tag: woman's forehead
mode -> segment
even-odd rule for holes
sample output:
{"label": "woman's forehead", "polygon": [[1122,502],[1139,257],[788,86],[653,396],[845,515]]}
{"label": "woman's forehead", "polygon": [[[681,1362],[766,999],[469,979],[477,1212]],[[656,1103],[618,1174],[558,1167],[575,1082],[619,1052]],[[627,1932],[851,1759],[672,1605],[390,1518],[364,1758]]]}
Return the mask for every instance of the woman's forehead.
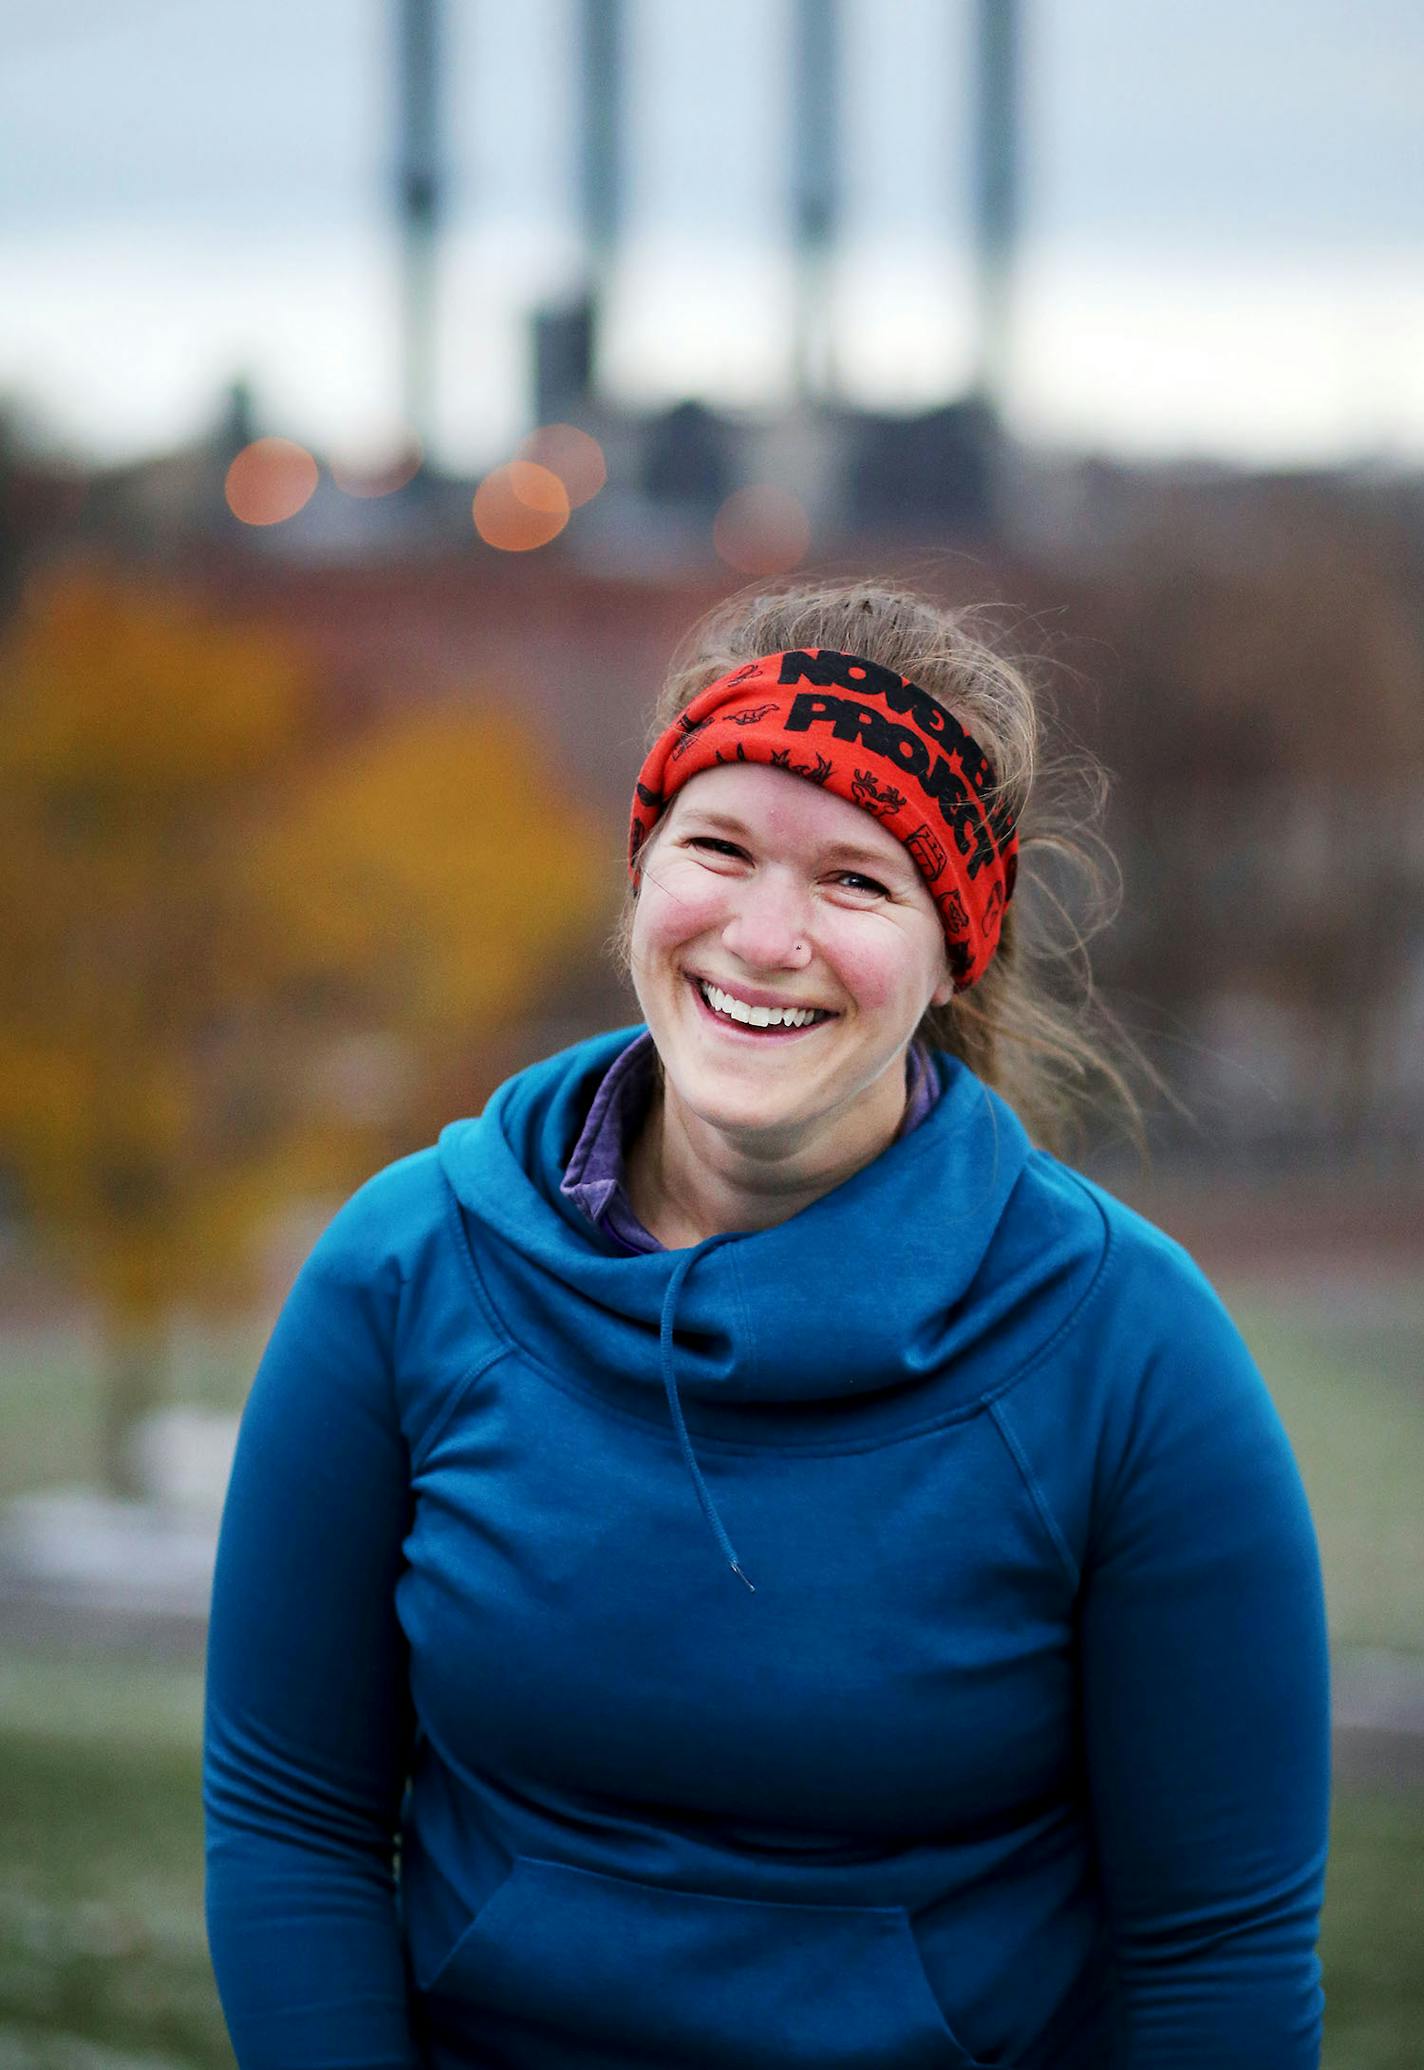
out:
{"label": "woman's forehead", "polygon": [[732,839],[737,829],[768,842],[800,849],[844,848],[881,861],[886,866],[914,867],[901,843],[868,812],[807,778],[769,765],[750,763],[728,763],[695,775],[676,792],[669,817],[723,822],[708,831],[726,831]]}

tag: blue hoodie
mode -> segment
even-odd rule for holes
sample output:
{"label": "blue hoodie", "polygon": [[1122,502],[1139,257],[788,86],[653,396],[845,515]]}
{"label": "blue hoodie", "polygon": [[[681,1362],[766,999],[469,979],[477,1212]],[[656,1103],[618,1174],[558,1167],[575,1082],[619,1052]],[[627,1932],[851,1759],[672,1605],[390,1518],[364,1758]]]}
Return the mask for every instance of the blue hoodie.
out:
{"label": "blue hoodie", "polygon": [[1028,1141],[1012,1111],[953,1059],[936,1059],[945,1090],[924,1125],[780,1227],[653,1256],[615,1256],[558,1186],[595,1088],[629,1030],[542,1062],[502,1087],[485,1113],[369,1181],[324,1233],[285,1306],[247,1405],[221,1538],[210,1641],[205,1785],[212,1957],[241,2070],[1009,2070],[1306,2070],[1318,2062],[1321,1995],[1315,1954],[1328,1805],[1327,1659],[1316,1543],[1290,1447],[1242,1341],[1190,1259],[1161,1234]]}

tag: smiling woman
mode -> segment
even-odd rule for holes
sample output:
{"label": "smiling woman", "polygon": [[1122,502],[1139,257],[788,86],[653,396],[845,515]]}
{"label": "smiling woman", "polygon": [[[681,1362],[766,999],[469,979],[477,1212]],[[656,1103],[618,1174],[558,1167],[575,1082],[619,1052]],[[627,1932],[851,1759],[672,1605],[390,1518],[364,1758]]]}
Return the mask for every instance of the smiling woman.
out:
{"label": "smiling woman", "polygon": [[[919,1031],[927,1046],[956,1055],[1010,1102],[1037,1142],[1063,1154],[1075,1141],[1086,1113],[1105,1104],[1137,1135],[1141,1121],[1127,1070],[1152,1083],[1154,1077],[1095,997],[1086,958],[1087,939],[1111,917],[1115,867],[1098,831],[1105,782],[1086,757],[1054,756],[1052,795],[1041,774],[1042,719],[1032,680],[966,611],[950,613],[912,592],[863,583],[822,587],[786,586],[734,598],[695,627],[672,665],[654,716],[654,738],[683,721],[710,684],[765,654],[826,647],[874,653],[878,665],[920,684],[929,731],[917,749],[911,706],[896,682],[894,711],[810,717],[793,746],[773,744],[759,757],[827,785],[834,758],[844,758],[847,778],[837,787],[854,808],[860,841],[890,825],[900,871],[929,889],[941,916],[950,915],[946,952],[964,957],[955,900],[975,908],[975,881],[1000,902],[972,957],[972,973],[961,966],[953,1000],[929,1006]],[[968,855],[975,880],[936,875],[980,826],[991,844],[994,830],[942,778],[946,763],[966,755],[992,809],[1017,828],[1005,871],[983,874],[988,854]],[[932,691],[968,728],[943,757]],[[735,715],[735,748],[711,753],[751,754],[746,705],[766,702],[752,693]],[[635,828],[652,825],[646,770],[635,805]],[[877,781],[866,743],[887,751],[892,767]],[[685,772],[706,758],[685,747],[671,766]],[[619,941],[626,963],[631,945],[631,903]],[[1012,898],[1021,853],[1026,866],[1024,890]]]}
{"label": "smiling woman", "polygon": [[944,935],[928,888],[899,842],[855,806],[779,767],[734,762],[706,770],[686,784],[644,848],[630,956],[635,987],[661,1067],[661,1096],[639,1136],[629,1167],[630,1197],[644,1226],[669,1244],[693,1243],[724,1228],[764,1228],[848,1177],[892,1141],[904,1116],[906,1048],[927,1008],[953,996]]}
{"label": "smiling woman", "polygon": [[476,1119],[368,1182],[323,1235],[284,1308],[245,1415],[220,1547],[208,1662],[209,1939],[241,2069],[609,2070],[636,2062],[699,2070],[1168,2070],[1310,2070],[1319,2057],[1317,1929],[1328,1791],[1324,1630],[1316,1543],[1290,1448],[1243,1342],[1189,1258],[1047,1148],[1096,1049],[1036,977],[1038,858],[1063,856],[1032,797],[1039,727],[1029,681],[957,616],[912,595],[861,584],[738,598],[696,631],[672,673],[632,795],[626,957],[646,1026],[601,1036],[518,1074]]}

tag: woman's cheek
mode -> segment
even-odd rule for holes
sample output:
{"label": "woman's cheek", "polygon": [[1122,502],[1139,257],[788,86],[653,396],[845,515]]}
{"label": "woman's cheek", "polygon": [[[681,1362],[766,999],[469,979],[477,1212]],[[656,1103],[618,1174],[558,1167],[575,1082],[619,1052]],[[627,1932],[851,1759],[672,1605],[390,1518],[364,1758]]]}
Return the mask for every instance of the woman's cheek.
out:
{"label": "woman's cheek", "polygon": [[906,1017],[911,1024],[917,1023],[941,981],[948,977],[943,936],[936,920],[913,914],[901,920],[878,914],[876,927],[847,926],[826,944],[827,959],[863,1011]]}
{"label": "woman's cheek", "polygon": [[878,940],[862,929],[839,927],[823,938],[822,947],[826,959],[849,995],[853,997],[862,1010],[876,1010],[893,1006],[909,991],[916,974],[916,959],[897,938]]}
{"label": "woman's cheek", "polygon": [[634,922],[634,949],[669,948],[693,939],[717,924],[725,915],[727,882],[705,868],[671,860],[655,873],[645,872]]}

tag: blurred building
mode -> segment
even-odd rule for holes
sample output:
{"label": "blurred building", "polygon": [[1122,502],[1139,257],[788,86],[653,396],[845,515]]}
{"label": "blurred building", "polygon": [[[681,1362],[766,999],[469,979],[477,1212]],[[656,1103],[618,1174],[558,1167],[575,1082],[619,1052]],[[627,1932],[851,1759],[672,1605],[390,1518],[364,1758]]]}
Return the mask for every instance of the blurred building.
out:
{"label": "blurred building", "polygon": [[[584,414],[606,443],[610,483],[539,551],[501,552],[476,537],[469,513],[474,484],[426,474],[379,497],[347,495],[326,472],[305,506],[285,524],[242,525],[223,501],[224,467],[255,424],[230,405],[200,447],[81,481],[10,459],[3,517],[13,593],[25,561],[76,551],[152,570],[202,593],[220,612],[295,630],[318,663],[332,726],[354,723],[373,706],[457,687],[536,708],[580,794],[603,816],[615,860],[627,781],[664,662],[693,617],[746,578],[716,552],[716,516],[740,481],[780,475],[750,458],[809,442],[844,502],[837,524],[813,530],[802,564],[904,573],[959,602],[1005,602],[1018,612],[1017,641],[1046,662],[1068,730],[1102,758],[1116,779],[1109,826],[1127,885],[1121,916],[1097,948],[1098,969],[1197,1118],[1162,1122],[1163,1139],[1204,1162],[1372,1161],[1387,1171],[1417,1166],[1424,1142],[1424,487],[1418,480],[1156,468],[1043,458],[995,443],[993,522],[977,501],[985,453],[964,414],[943,414],[944,482],[909,432],[847,415],[736,427],[695,409],[639,417]],[[613,975],[588,1014],[623,1010]]]}

